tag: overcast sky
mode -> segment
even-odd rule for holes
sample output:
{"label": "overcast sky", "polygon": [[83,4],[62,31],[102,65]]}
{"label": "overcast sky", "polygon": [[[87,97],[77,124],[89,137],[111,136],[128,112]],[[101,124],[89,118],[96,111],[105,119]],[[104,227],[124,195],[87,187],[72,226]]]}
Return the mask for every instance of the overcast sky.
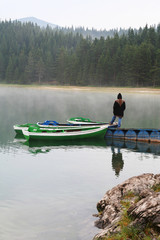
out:
{"label": "overcast sky", "polygon": [[79,27],[79,26],[98,29],[98,30],[103,29],[109,30],[114,28],[119,29],[120,27],[126,29],[130,27],[135,28],[144,27],[147,23],[149,27],[160,23],[160,0],[0,0],[0,20],[13,20],[22,18],[27,17],[35,17],[40,19],[63,27],[67,26],[68,27]]}

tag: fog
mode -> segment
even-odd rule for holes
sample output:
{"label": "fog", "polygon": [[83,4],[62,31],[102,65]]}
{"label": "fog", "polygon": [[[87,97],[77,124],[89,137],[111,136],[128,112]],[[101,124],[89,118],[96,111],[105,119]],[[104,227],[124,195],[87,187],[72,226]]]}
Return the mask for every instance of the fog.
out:
{"label": "fog", "polygon": [[[22,87],[0,87],[0,123],[2,127],[0,140],[2,138],[10,139],[14,134],[13,127],[14,124],[31,123],[35,123],[39,121],[54,120],[61,123],[65,123],[68,118],[75,117],[84,117],[89,118],[94,121],[101,121],[108,122],[111,120],[113,112],[113,104],[117,96],[118,92],[87,91],[71,90],[59,90]],[[160,96],[157,94],[128,93],[123,92],[122,95],[126,103],[126,109],[122,123],[122,127],[129,128],[160,128],[159,114],[160,112]]]}

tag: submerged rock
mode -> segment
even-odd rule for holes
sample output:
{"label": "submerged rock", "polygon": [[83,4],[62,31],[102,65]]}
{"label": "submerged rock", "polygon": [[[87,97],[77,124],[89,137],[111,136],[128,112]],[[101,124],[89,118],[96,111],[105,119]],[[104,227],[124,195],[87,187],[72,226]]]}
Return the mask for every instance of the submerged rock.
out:
{"label": "submerged rock", "polygon": [[94,239],[100,239],[104,236],[108,236],[114,233],[120,232],[121,230],[119,222],[121,221],[124,208],[122,202],[126,201],[129,206],[127,213],[133,220],[130,224],[130,226],[138,226],[143,230],[148,224],[154,228],[159,231],[160,229],[160,192],[155,192],[153,189],[154,186],[160,185],[160,174],[155,175],[148,173],[133,177],[120,184],[108,191],[106,193],[102,199],[97,203],[98,217],[99,219],[94,223],[98,228],[103,229],[100,233],[96,235]]}

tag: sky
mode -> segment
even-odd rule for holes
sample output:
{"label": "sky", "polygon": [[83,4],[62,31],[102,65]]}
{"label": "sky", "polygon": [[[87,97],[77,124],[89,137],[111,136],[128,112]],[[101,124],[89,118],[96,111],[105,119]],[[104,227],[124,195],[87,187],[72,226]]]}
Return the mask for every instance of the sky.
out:
{"label": "sky", "polygon": [[105,30],[124,28],[122,29],[134,28],[138,29],[141,27],[143,28],[146,24],[150,27],[151,26],[157,26],[160,22],[160,0],[0,0],[0,20],[13,20],[22,18],[27,17],[34,17],[62,27],[83,27],[91,29],[92,28],[99,30]]}

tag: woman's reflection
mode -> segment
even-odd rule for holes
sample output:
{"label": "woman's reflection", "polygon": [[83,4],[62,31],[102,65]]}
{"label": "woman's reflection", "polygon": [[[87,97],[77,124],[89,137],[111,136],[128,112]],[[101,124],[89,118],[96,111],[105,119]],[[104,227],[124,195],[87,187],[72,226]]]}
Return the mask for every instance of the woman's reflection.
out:
{"label": "woman's reflection", "polygon": [[117,152],[116,154],[114,146],[111,146],[112,154],[112,168],[114,169],[115,173],[115,174],[118,178],[120,172],[123,168],[124,162],[122,158],[122,153],[120,152],[120,148],[117,148]]}

